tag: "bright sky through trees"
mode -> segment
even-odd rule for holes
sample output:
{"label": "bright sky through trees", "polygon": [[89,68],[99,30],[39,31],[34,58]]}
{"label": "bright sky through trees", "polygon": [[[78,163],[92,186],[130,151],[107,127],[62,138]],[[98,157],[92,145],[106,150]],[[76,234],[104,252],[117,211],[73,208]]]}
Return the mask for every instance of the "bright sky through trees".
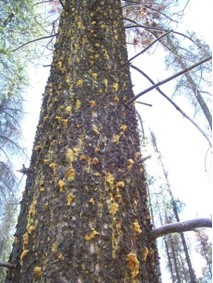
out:
{"label": "bright sky through trees", "polygon": [[[193,217],[197,213],[200,217],[211,214],[212,208],[212,203],[210,197],[211,184],[210,153],[208,150],[208,145],[199,132],[166,101],[159,95],[157,91],[153,91],[145,95],[139,100],[154,105],[150,108],[139,104],[138,109],[146,125],[152,129],[157,136],[159,147],[164,158],[166,168],[168,172],[172,187],[177,197],[188,204],[185,210],[187,213],[187,217]],[[190,5],[186,10],[185,16],[182,21],[181,30],[185,29],[198,30],[199,35],[203,36],[209,42],[210,35],[209,30],[209,22],[211,10],[201,3],[203,1],[190,1]],[[156,82],[161,80],[170,75],[162,68],[164,58],[157,58],[155,54],[149,57],[141,56],[134,65],[145,68],[146,72],[153,77]],[[136,94],[151,85],[144,80],[142,84],[142,76],[134,71],[133,82],[135,86],[134,90]],[[174,101],[183,108],[192,118],[194,113],[190,104],[186,98],[177,96]],[[173,92],[173,81],[162,88],[168,96]],[[200,14],[200,20],[197,21],[198,14]],[[152,171],[152,165],[148,168]],[[210,1],[204,1],[209,3]]]}

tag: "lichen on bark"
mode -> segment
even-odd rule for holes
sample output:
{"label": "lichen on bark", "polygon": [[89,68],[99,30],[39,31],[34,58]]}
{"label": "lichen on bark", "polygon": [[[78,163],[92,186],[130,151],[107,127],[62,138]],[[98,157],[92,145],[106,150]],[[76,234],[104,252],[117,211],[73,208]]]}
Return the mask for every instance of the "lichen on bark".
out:
{"label": "lichen on bark", "polygon": [[80,5],[76,5],[79,1],[68,0],[62,12],[50,75],[44,95],[39,124],[37,130],[30,168],[32,173],[28,176],[16,233],[16,238],[10,260],[17,267],[8,273],[6,282],[147,282],[154,283],[159,281],[157,254],[154,244],[149,242],[148,235],[150,228],[150,217],[147,205],[146,182],[143,168],[140,158],[140,144],[137,128],[137,123],[134,106],[129,107],[125,104],[133,95],[127,59],[125,38],[120,1],[101,0],[90,6],[90,1],[82,0]]}

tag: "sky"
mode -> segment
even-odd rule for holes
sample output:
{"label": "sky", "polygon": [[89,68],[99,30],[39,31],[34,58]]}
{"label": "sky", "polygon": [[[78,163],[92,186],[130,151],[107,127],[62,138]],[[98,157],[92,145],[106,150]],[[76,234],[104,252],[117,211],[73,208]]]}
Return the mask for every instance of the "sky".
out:
{"label": "sky", "polygon": [[196,31],[196,34],[202,37],[203,37],[208,44],[212,46],[212,35],[210,31],[210,27],[212,27],[212,17],[213,5],[213,1],[209,0],[190,0],[189,4],[187,7],[186,11],[186,15],[184,18],[183,25],[188,29]]}
{"label": "sky", "polygon": [[[168,102],[156,91],[151,91],[140,98],[140,101],[146,102],[154,105],[150,107],[140,105],[137,108],[146,126],[154,131],[157,139],[158,146],[162,154],[166,169],[168,172],[168,176],[174,192],[177,197],[187,204],[187,212],[188,216],[193,218],[196,214],[200,217],[209,217],[212,212],[212,202],[210,196],[212,183],[211,182],[210,153],[207,142],[194,126],[190,123]],[[211,10],[207,3],[212,5],[212,1],[191,0],[190,4],[186,10],[186,15],[178,31],[182,31],[184,28],[198,30],[198,35],[202,36],[211,45],[211,35],[209,32],[209,20],[211,17]],[[164,58],[158,59],[154,54],[148,58],[142,55],[132,63],[142,69],[150,75],[155,82],[161,81],[171,75],[162,70],[163,62]],[[137,94],[151,85],[143,80],[141,75],[133,71],[133,76],[134,92]],[[175,102],[193,119],[193,111],[187,99],[183,97],[175,97]],[[169,96],[173,91],[173,81],[160,88]],[[132,55],[135,50],[131,50]],[[207,163],[205,159],[207,153]]]}
{"label": "sky", "polygon": [[[192,219],[196,217],[211,217],[212,213],[212,176],[210,151],[208,151],[208,144],[201,134],[170,104],[155,91],[151,91],[140,98],[140,101],[146,102],[154,105],[150,108],[139,104],[137,108],[144,122],[144,126],[152,129],[157,139],[157,145],[162,155],[165,168],[168,172],[168,176],[174,196],[186,204],[186,205],[180,217],[181,221]],[[191,30],[196,30],[198,36],[202,37],[212,47],[212,35],[209,31],[210,21],[212,17],[212,1],[191,0],[189,5],[186,10],[186,14],[181,24],[178,28],[178,31]],[[160,59],[153,55],[148,58],[142,55],[134,64],[150,75],[155,82],[160,81],[172,75],[162,71],[163,57]],[[135,94],[139,93],[150,86],[146,81],[143,81],[141,75],[135,72],[133,74],[133,81]],[[193,111],[187,99],[180,97],[175,97],[175,101],[189,116],[193,118]],[[147,170],[148,174],[159,176],[159,168],[157,165],[157,161],[152,154],[153,158],[146,162]],[[198,274],[201,274],[203,263],[196,252],[192,249],[192,264]],[[173,81],[160,88],[169,96],[173,91]],[[169,282],[168,273],[162,272],[163,278],[163,282]],[[192,237],[192,233],[185,233],[185,237]],[[145,155],[150,153],[153,154],[152,150],[148,149]],[[131,50],[132,53],[130,57],[134,54],[134,50]]]}
{"label": "sky", "polygon": [[[152,108],[140,104],[137,108],[143,120],[146,129],[151,128],[155,134],[157,139],[158,147],[162,153],[163,159],[173,191],[174,195],[187,205],[182,216],[182,221],[196,217],[210,217],[212,210],[212,206],[211,189],[212,185],[210,163],[210,154],[207,155],[207,173],[206,168],[205,157],[208,150],[208,144],[202,136],[189,122],[155,91],[153,91],[144,95],[140,100],[152,104]],[[31,86],[26,95],[26,110],[28,113],[23,125],[25,144],[28,148],[29,156],[31,155],[31,150],[39,115],[41,102],[41,98],[48,76],[49,68],[42,68],[30,69],[31,79]],[[211,40],[212,35],[209,31],[210,27],[210,20],[212,16],[212,0],[191,0],[186,10],[186,14],[179,28],[179,32],[185,29],[196,30],[198,35],[203,37],[208,44],[212,44]],[[143,55],[133,62],[138,67],[144,67],[146,72],[157,82],[169,76],[162,68],[164,58],[156,58],[155,55],[148,57]],[[132,73],[135,95],[151,85],[142,79],[141,75],[133,71]],[[194,114],[187,99],[177,96],[175,102],[181,106],[187,113]],[[171,94],[173,87],[172,82],[162,88],[167,95]],[[151,174],[156,172],[151,160],[147,162],[147,168]],[[137,52],[134,48],[130,50],[130,57]],[[29,160],[25,160],[26,167],[29,163]]]}

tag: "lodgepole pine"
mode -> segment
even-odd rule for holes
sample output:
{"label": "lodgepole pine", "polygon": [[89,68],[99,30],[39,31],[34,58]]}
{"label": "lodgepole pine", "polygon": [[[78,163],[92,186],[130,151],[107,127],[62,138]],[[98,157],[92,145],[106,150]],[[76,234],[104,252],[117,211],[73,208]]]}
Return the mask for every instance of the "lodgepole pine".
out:
{"label": "lodgepole pine", "polygon": [[16,267],[8,271],[6,283],[37,282],[65,282],[82,283],[107,282],[111,283],[132,282],[155,283],[160,282],[157,253],[154,243],[149,241],[148,236],[151,228],[147,200],[146,183],[143,166],[140,161],[140,144],[137,128],[137,123],[134,106],[129,106],[125,103],[133,97],[129,69],[127,65],[127,53],[120,0],[78,1],[68,0],[63,2],[64,8],[62,12],[49,80],[46,87],[28,175],[15,237],[13,249],[9,262]]}

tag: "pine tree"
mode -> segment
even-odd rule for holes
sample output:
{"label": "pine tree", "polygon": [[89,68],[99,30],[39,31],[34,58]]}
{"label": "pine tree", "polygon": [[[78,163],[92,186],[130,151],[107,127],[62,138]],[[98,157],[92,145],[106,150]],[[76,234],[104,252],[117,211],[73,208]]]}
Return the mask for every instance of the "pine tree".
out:
{"label": "pine tree", "polygon": [[147,202],[146,183],[140,158],[139,140],[134,106],[127,106],[125,102],[133,96],[128,66],[121,6],[118,0],[84,1],[66,1],[61,17],[50,75],[46,88],[28,176],[16,233],[16,238],[10,260],[16,266],[8,274],[6,282],[159,282],[158,265],[155,245],[147,238],[151,227]]}
{"label": "pine tree", "polygon": [[[12,237],[11,234],[15,224],[14,220],[17,216],[17,195],[20,182],[18,183],[13,163],[16,157],[23,157],[24,153],[23,147],[21,141],[21,123],[23,115],[23,97],[28,83],[27,68],[29,65],[29,60],[32,56],[30,51],[31,47],[20,50],[16,52],[14,50],[16,47],[31,39],[32,36],[38,35],[40,29],[36,23],[35,18],[36,13],[31,0],[21,0],[19,1],[13,0],[0,1],[0,91],[0,261],[7,261],[9,257]],[[1,267],[0,272],[0,282],[4,282],[5,273]]]}

